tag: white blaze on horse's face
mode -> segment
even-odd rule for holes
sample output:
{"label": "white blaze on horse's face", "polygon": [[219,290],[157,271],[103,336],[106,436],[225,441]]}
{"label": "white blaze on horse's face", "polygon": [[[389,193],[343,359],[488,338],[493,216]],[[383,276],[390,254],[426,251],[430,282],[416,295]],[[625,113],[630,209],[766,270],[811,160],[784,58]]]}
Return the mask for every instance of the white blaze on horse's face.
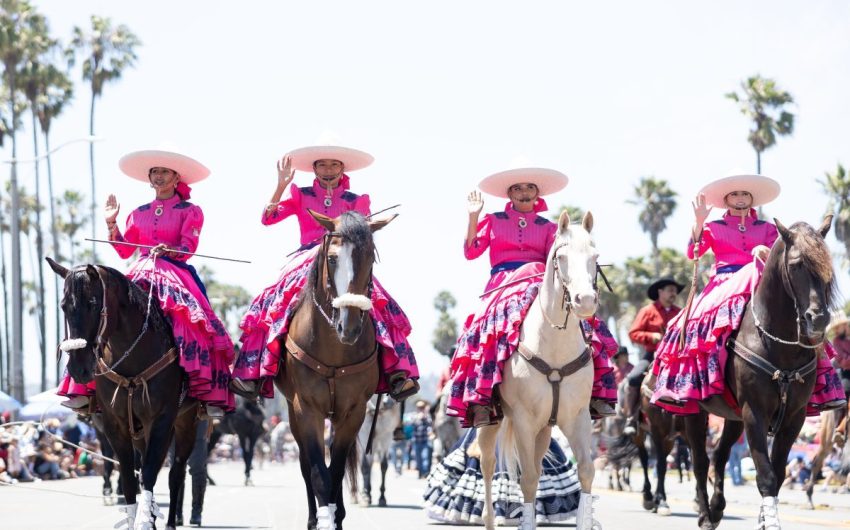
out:
{"label": "white blaze on horse's face", "polygon": [[352,307],[366,311],[370,310],[372,306],[371,300],[366,296],[347,292],[355,277],[354,262],[352,254],[355,246],[349,242],[345,242],[340,245],[337,255],[337,261],[336,268],[334,272],[334,283],[337,295],[332,302],[332,307],[337,308]]}
{"label": "white blaze on horse's face", "polygon": [[569,302],[578,317],[583,319],[591,317],[596,312],[598,305],[598,296],[594,286],[598,254],[595,248],[591,235],[579,225],[572,225],[558,236],[555,242],[557,249],[555,257],[560,271],[555,281],[565,284],[570,294]]}

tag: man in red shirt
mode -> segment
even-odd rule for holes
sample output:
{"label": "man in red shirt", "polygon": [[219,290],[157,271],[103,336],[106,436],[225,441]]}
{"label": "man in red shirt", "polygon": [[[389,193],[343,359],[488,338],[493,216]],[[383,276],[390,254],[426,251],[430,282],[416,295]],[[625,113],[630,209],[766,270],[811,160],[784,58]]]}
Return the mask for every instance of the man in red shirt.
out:
{"label": "man in red shirt", "polygon": [[662,278],[648,287],[647,295],[654,303],[645,306],[638,312],[629,332],[629,336],[633,343],[639,346],[642,352],[639,362],[627,377],[628,385],[627,402],[629,417],[624,434],[634,434],[637,428],[640,408],[640,386],[654,359],[654,353],[666,330],[667,323],[682,309],[674,304],[675,299],[685,286],[670,278]]}

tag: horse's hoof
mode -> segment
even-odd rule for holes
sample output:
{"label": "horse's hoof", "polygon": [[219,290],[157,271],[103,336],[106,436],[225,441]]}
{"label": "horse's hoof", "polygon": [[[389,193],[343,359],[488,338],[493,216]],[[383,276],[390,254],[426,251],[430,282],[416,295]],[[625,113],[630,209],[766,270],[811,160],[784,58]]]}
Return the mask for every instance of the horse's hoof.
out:
{"label": "horse's hoof", "polygon": [[672,512],[671,509],[668,504],[664,501],[660,502],[657,507],[656,513],[661,516],[670,516]]}
{"label": "horse's hoof", "polygon": [[653,511],[656,507],[654,501],[651,499],[643,499],[642,505],[645,510],[649,511]]}
{"label": "horse's hoof", "polygon": [[381,507],[387,507],[387,503],[386,499],[382,497],[382,498],[379,499],[378,506]]}
{"label": "horse's hoof", "polygon": [[254,486],[252,479],[248,478],[246,478],[244,484],[246,486]]}
{"label": "horse's hoof", "polygon": [[369,507],[371,504],[371,498],[367,497],[368,496],[364,496],[360,499],[358,504],[362,507]]}

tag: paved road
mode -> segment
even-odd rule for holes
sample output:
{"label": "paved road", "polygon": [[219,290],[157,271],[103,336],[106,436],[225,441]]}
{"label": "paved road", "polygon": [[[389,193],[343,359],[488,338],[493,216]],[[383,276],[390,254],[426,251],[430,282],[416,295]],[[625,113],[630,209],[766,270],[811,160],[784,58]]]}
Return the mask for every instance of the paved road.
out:
{"label": "paved road", "polygon": [[[211,465],[209,470],[219,485],[209,488],[203,518],[206,527],[222,530],[267,529],[305,529],[306,525],[306,506],[303,487],[297,467],[292,464],[268,464],[254,473],[254,487],[242,486],[241,465],[227,462]],[[99,495],[100,478],[87,478],[0,487],[0,529],[110,529],[119,518],[116,507],[104,505]],[[691,509],[692,483],[679,484],[676,477],[668,486],[670,503],[674,513],[671,517],[660,517],[641,510],[639,493],[612,492],[604,488],[603,477],[597,476],[598,487],[595,492],[601,497],[597,507],[598,517],[606,530],[633,529],[671,530],[696,529],[696,518]],[[385,529],[413,530],[462,528],[430,522],[419,505],[424,484],[411,473],[400,477],[388,476],[389,508],[350,508],[345,529],[362,530]],[[780,512],[784,529],[850,528],[850,494],[817,493],[818,510],[804,510],[805,495],[800,490],[784,490],[780,496]],[[755,525],[759,499],[755,486],[747,485],[729,490],[727,515],[721,527],[726,530],[751,530]],[[157,498],[165,512],[167,508],[167,476],[163,472],[156,488]],[[574,523],[565,523],[563,527],[574,528]]]}

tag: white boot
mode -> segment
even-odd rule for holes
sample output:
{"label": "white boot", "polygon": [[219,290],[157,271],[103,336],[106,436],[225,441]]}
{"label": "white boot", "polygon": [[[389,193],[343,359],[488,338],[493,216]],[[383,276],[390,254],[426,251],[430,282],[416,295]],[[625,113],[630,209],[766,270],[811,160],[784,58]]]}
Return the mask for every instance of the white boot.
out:
{"label": "white boot", "polygon": [[139,501],[139,507],[136,513],[136,518],[133,530],[153,530],[155,522],[157,518],[163,518],[162,514],[154,498],[153,492],[144,489],[141,494],[141,501]]}
{"label": "white boot", "polygon": [[755,528],[766,530],[781,530],[778,515],[778,497],[763,497],[759,518],[759,525]]}
{"label": "white boot", "polygon": [[536,522],[534,504],[532,503],[523,503],[519,526],[519,530],[534,530],[536,527]]}
{"label": "white boot", "polygon": [[594,518],[594,510],[593,503],[599,497],[588,493],[581,492],[577,516],[576,515],[577,526],[577,530],[602,530],[602,525]]}
{"label": "white boot", "polygon": [[329,506],[325,506],[317,508],[317,523],[316,530],[335,530],[334,519],[333,515],[330,510]]}
{"label": "white boot", "polygon": [[119,508],[119,511],[125,514],[123,518],[119,522],[115,524],[113,528],[118,529],[126,526],[127,530],[133,530],[136,513],[138,505],[134,503]]}
{"label": "white boot", "polygon": [[76,410],[86,408],[89,406],[90,400],[89,396],[85,395],[77,395],[70,398],[60,403],[61,405],[71,409]]}

